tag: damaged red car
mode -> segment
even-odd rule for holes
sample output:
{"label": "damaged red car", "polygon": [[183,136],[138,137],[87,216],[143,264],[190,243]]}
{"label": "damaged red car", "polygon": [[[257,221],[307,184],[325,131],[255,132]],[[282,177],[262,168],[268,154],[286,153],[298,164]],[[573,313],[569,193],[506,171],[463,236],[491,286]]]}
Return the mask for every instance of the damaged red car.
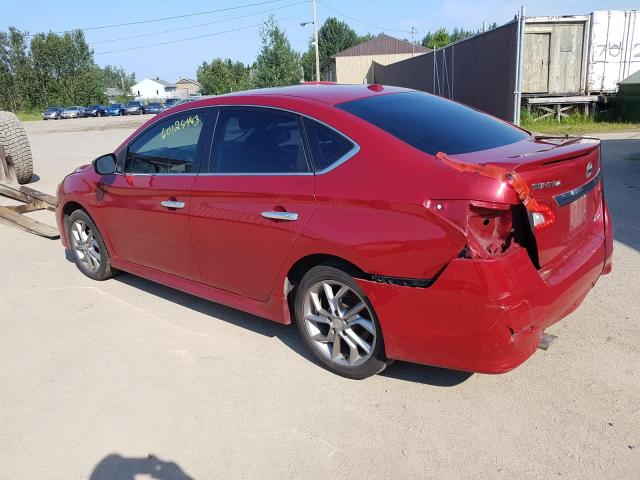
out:
{"label": "damaged red car", "polygon": [[325,368],[349,378],[363,378],[380,372],[394,359],[475,372],[498,373],[511,370],[529,358],[544,339],[544,330],[576,309],[600,276],[611,271],[612,241],[610,218],[603,192],[599,142],[593,139],[536,137],[516,127],[465,106],[426,93],[384,86],[305,85],[245,92],[192,102],[167,110],[147,122],[116,149],[66,177],[59,187],[57,218],[64,246],[71,250],[79,270],[95,280],[105,280],[121,270],[284,324],[295,323],[306,346]]}

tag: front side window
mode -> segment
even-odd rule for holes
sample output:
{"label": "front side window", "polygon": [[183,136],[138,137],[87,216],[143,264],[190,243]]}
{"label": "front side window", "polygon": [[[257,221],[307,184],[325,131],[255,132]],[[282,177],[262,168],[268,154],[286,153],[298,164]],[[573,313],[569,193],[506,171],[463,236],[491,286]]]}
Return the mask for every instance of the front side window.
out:
{"label": "front side window", "polygon": [[299,119],[297,115],[272,109],[224,109],[220,112],[216,129],[212,171],[216,173],[260,174],[265,173],[300,173],[309,171],[301,136]]}
{"label": "front side window", "polygon": [[305,117],[304,124],[312,154],[315,171],[320,172],[329,168],[344,159],[348,155],[355,150],[355,145],[349,140],[338,132],[311,119]]}
{"label": "front side window", "polygon": [[186,112],[172,116],[156,124],[150,128],[130,144],[125,160],[124,173],[163,174],[177,174],[192,173],[197,159],[198,146],[205,124],[209,121],[203,110]]}

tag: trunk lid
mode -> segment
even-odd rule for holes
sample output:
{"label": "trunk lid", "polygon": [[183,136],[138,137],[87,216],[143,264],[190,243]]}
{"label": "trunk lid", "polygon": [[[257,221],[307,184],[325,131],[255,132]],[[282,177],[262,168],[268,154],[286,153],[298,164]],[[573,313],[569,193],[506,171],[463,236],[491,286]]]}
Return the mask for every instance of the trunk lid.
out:
{"label": "trunk lid", "polygon": [[600,153],[599,140],[584,138],[548,137],[533,137],[528,140],[499,148],[457,156],[460,160],[470,163],[496,165],[514,173],[528,185],[531,197],[541,206],[540,213],[529,210],[529,218],[537,222],[541,218],[549,220],[549,224],[539,224],[534,230],[539,267],[547,269],[563,259],[576,247],[590,230],[602,207],[602,200],[600,178]]}

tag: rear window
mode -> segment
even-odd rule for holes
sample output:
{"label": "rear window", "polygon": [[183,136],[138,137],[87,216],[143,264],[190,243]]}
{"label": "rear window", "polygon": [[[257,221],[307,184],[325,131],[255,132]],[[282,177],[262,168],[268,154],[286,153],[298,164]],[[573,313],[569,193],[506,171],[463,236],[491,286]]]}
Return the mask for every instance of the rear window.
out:
{"label": "rear window", "polygon": [[494,148],[517,142],[527,138],[527,134],[511,126],[470,108],[436,96],[418,92],[406,92],[370,97],[340,104],[336,106],[353,114],[382,129],[423,152],[434,155],[438,152],[449,154],[461,154]]}

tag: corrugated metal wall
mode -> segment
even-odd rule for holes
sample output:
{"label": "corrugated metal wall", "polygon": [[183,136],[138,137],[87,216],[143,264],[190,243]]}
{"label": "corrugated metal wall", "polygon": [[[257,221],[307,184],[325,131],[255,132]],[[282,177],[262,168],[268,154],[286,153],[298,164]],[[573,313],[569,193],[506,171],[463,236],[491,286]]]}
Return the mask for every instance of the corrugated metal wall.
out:
{"label": "corrugated metal wall", "polygon": [[514,94],[516,78],[516,57],[518,24],[516,20],[495,29],[451,45],[439,50],[386,66],[374,64],[374,83],[412,88],[425,91],[458,101],[508,121],[512,121],[514,114]]}

